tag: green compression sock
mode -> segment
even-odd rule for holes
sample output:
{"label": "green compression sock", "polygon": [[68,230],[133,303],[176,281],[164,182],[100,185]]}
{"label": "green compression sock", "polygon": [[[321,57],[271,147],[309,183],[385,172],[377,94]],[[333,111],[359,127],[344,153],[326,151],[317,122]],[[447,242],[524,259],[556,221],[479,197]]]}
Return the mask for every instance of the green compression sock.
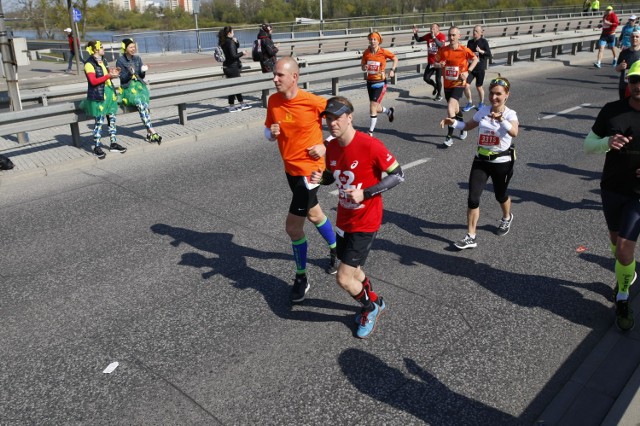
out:
{"label": "green compression sock", "polygon": [[619,293],[626,294],[628,295],[630,285],[631,285],[634,280],[635,274],[636,265],[636,261],[634,260],[628,265],[623,265],[616,259],[615,269],[616,277],[618,285],[618,289]]}

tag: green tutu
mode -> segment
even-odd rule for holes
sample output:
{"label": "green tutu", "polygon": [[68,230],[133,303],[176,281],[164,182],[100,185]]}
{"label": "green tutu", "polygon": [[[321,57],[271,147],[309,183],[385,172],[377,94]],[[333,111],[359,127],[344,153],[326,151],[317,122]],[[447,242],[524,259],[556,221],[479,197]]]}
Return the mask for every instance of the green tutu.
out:
{"label": "green tutu", "polygon": [[126,89],[121,87],[120,86],[119,91],[122,98],[122,104],[126,106],[134,106],[141,103],[149,104],[149,90],[145,84],[137,80],[132,80]]}
{"label": "green tutu", "polygon": [[104,92],[105,100],[101,102],[87,99],[83,100],[80,104],[80,108],[89,116],[94,117],[105,116],[111,114],[116,114],[118,107],[118,101],[113,87],[109,85],[105,85]]}

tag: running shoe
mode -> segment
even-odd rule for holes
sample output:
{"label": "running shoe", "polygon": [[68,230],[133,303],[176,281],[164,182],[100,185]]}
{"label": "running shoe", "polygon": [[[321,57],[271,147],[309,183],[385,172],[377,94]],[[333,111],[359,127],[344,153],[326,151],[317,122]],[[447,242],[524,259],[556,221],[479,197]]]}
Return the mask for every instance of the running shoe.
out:
{"label": "running shoe", "polygon": [[594,65],[596,68],[601,68],[601,66],[600,62],[595,62]]}
{"label": "running shoe", "polygon": [[240,111],[242,109],[239,107],[237,107],[233,105],[229,105],[231,106],[228,106],[228,112],[232,113]]}
{"label": "running shoe", "polygon": [[612,63],[612,67],[615,67],[617,64],[617,60],[615,59],[613,59]]}
{"label": "running shoe", "polygon": [[514,214],[510,213],[510,217],[507,219],[501,219],[500,224],[495,233],[499,236],[503,236],[507,234],[509,232],[510,228],[513,219],[513,215]]}
{"label": "running shoe", "polygon": [[372,137],[373,137],[373,131],[368,131],[367,134]]}
{"label": "running shoe", "polygon": [[330,250],[330,254],[329,263],[328,267],[325,270],[326,273],[332,275],[337,273],[338,262],[336,250],[335,248]]}
{"label": "running shoe", "polygon": [[291,293],[290,299],[292,303],[298,303],[302,302],[305,298],[306,294],[310,288],[306,275],[302,275],[296,274],[296,276]]}
{"label": "running shoe", "polygon": [[459,241],[454,243],[454,246],[459,249],[462,250],[470,248],[474,248],[478,246],[477,245],[476,238],[473,238],[468,234],[467,233],[463,239]]}
{"label": "running shoe", "polygon": [[156,143],[160,144],[162,140],[162,137],[157,133],[149,134],[149,132],[146,136],[146,141],[150,143]]}
{"label": "running shoe", "polygon": [[394,120],[394,114],[395,110],[392,106],[389,110],[388,114],[389,122],[393,122]]}
{"label": "running shoe", "polygon": [[102,149],[101,146],[96,146],[93,151],[94,153],[98,158],[99,159],[103,159],[107,156],[106,155]]}
{"label": "running shoe", "polygon": [[478,111],[485,106],[483,103],[484,102],[480,102],[476,107],[476,111],[477,109]]}
{"label": "running shoe", "polygon": [[110,152],[114,152],[125,153],[127,150],[127,148],[123,147],[117,143],[111,143],[109,149]]}
{"label": "running shoe", "polygon": [[633,329],[635,325],[635,322],[633,316],[633,310],[629,306],[629,300],[620,300],[616,302],[616,325],[620,330],[625,331],[629,331]]}
{"label": "running shoe", "polygon": [[434,88],[432,92],[432,96],[435,96],[437,93],[437,88]]}
{"label": "running shoe", "polygon": [[[377,301],[373,303],[375,303],[379,306],[381,311],[385,309],[386,305],[382,297],[379,297]],[[356,324],[360,324],[362,316],[365,311],[363,307],[360,312],[358,312],[355,316],[355,322]]]}
{"label": "running shoe", "polygon": [[253,108],[251,107],[253,106],[246,104],[248,103],[243,103],[239,105],[239,107],[241,110],[245,110]]}
{"label": "running shoe", "polygon": [[438,95],[433,99],[436,101],[440,101],[444,98],[440,95]]}
{"label": "running shoe", "polygon": [[453,139],[450,137],[448,135],[443,143],[443,145],[446,147],[451,147],[453,144]]}
{"label": "running shoe", "polygon": [[378,303],[373,303],[374,310],[370,311],[361,312],[360,322],[359,322],[356,334],[358,338],[364,339],[368,337],[375,329],[377,322],[378,318],[383,311],[386,307],[383,302],[382,306],[377,304]]}
{"label": "running shoe", "polygon": [[467,131],[462,130],[460,133],[460,139],[462,140],[466,139],[468,134]]}
{"label": "running shoe", "polygon": [[469,111],[473,108],[474,108],[474,104],[472,102],[468,102],[463,109],[464,112],[468,112]]}

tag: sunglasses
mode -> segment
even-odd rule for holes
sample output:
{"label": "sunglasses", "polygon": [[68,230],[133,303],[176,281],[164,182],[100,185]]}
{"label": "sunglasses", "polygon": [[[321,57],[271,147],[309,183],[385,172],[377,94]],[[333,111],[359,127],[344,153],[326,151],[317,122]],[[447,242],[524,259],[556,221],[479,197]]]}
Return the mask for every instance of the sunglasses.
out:
{"label": "sunglasses", "polygon": [[490,81],[490,85],[497,85],[502,86],[507,88],[509,87],[509,83],[507,81],[500,78],[497,78]]}
{"label": "sunglasses", "polygon": [[628,77],[628,83],[631,84],[639,84],[640,82],[640,75],[634,75]]}

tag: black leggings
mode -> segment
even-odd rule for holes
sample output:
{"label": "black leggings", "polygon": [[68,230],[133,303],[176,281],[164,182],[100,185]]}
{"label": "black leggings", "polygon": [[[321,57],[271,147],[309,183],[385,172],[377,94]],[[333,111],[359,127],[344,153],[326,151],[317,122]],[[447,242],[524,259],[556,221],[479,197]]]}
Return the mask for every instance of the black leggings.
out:
{"label": "black leggings", "polygon": [[[223,67],[223,71],[226,77],[229,78],[235,78],[240,76],[240,68],[236,67]],[[238,102],[241,103],[243,102],[243,98],[242,94],[237,94],[233,95],[229,95],[228,97],[228,101],[229,105],[233,105],[234,103],[234,98],[237,98]]]}
{"label": "black leggings", "polygon": [[[441,68],[434,68],[432,64],[427,64],[424,73],[423,78],[425,82],[434,87],[437,91],[437,95],[441,97],[442,90],[442,86],[441,82],[442,72]],[[431,76],[435,73],[435,83],[431,80]]]}
{"label": "black leggings", "polygon": [[494,163],[475,158],[473,162],[469,178],[468,209],[475,209],[479,207],[480,203],[480,198],[489,177],[491,177],[494,188],[495,199],[501,204],[508,200],[507,189],[513,174],[513,160],[502,163]]}

